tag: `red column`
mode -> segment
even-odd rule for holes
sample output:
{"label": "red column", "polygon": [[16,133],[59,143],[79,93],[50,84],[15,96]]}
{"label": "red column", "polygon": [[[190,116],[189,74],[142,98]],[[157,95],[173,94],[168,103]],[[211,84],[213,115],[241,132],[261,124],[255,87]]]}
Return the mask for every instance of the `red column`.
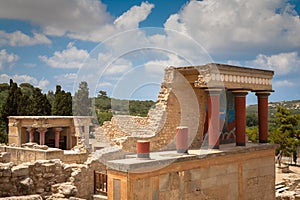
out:
{"label": "red column", "polygon": [[58,148],[59,148],[60,133],[62,130],[62,128],[55,128],[55,147]]}
{"label": "red column", "polygon": [[188,127],[186,126],[180,126],[176,128],[176,148],[178,153],[188,153]]}
{"label": "red column", "polygon": [[31,128],[28,128],[27,130],[29,133],[29,142],[32,143],[34,142],[34,135],[35,129]]}
{"label": "red column", "polygon": [[236,130],[236,145],[239,146],[245,146],[246,144],[246,96],[248,93],[248,92],[244,90],[241,90],[237,91],[233,91],[234,96],[235,100],[235,112]]}
{"label": "red column", "polygon": [[41,129],[38,129],[38,131],[40,134],[40,145],[44,145],[45,143],[45,134],[47,130],[48,129],[43,128],[39,128]]}
{"label": "red column", "polygon": [[258,99],[258,114],[259,132],[259,143],[268,143],[268,96],[271,94],[268,92],[256,92],[256,95]]}
{"label": "red column", "polygon": [[220,94],[221,90],[219,89],[209,89],[208,92],[208,138],[208,142],[209,148],[214,149],[219,149],[219,143],[220,131],[219,127],[220,117]]}
{"label": "red column", "polygon": [[137,154],[137,158],[140,159],[149,159],[150,157],[150,142],[145,140],[138,140],[136,144]]}

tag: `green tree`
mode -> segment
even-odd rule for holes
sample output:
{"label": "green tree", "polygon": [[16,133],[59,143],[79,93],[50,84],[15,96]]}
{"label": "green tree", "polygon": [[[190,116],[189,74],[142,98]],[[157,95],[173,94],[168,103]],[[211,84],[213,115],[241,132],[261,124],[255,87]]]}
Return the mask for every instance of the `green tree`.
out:
{"label": "green tree", "polygon": [[47,98],[52,108],[53,105],[54,99],[55,98],[54,93],[52,90],[49,90],[46,96],[47,96]]}
{"label": "green tree", "polygon": [[33,91],[33,93],[30,99],[31,103],[29,106],[28,113],[27,115],[38,116],[51,115],[51,106],[45,94],[42,94],[41,89],[37,88],[34,88]]}
{"label": "green tree", "polygon": [[97,113],[97,119],[99,123],[99,125],[104,125],[102,124],[106,121],[110,121],[113,115],[111,111],[100,111],[98,112]]}
{"label": "green tree", "polygon": [[17,83],[14,83],[13,80],[10,80],[8,96],[6,99],[6,100],[2,107],[1,114],[1,124],[2,130],[0,136],[0,141],[7,142],[8,122],[8,116],[15,116],[19,115],[18,112],[18,106],[22,96],[21,90],[18,86]]}
{"label": "green tree", "polygon": [[258,126],[258,117],[257,113],[249,112],[247,112],[246,117],[246,123],[247,127]]}
{"label": "green tree", "polygon": [[57,84],[56,88],[56,92],[55,92],[53,104],[52,109],[52,115],[59,116],[71,116],[72,114],[72,97],[70,92],[66,92],[63,90],[61,90],[61,86]]}
{"label": "green tree", "polygon": [[89,90],[87,82],[84,81],[79,84],[79,88],[77,92],[76,92],[74,96],[73,107],[73,113],[74,115],[83,116],[87,116],[91,115],[90,109],[91,105],[91,102],[89,98]]}
{"label": "green tree", "polygon": [[107,95],[106,91],[101,91],[103,90],[99,91],[97,98],[94,99],[94,103],[95,109],[99,111],[104,112],[111,110],[111,98],[107,96]]}
{"label": "green tree", "polygon": [[278,106],[276,112],[276,125],[275,130],[271,132],[270,137],[270,142],[272,143],[279,144],[279,146],[277,150],[279,165],[281,161],[282,156],[290,156],[295,155],[293,156],[297,157],[297,149],[299,148],[300,144],[299,140],[300,132],[297,128],[297,127],[299,123],[300,116],[298,115],[292,115],[290,111],[285,108],[281,106]]}
{"label": "green tree", "polygon": [[35,87],[28,83],[22,83],[18,86],[21,88],[22,94],[24,94],[30,97],[31,96],[33,95],[34,88]]}
{"label": "green tree", "polygon": [[248,139],[252,142],[258,142],[259,140],[258,126],[254,126],[250,127],[247,127],[246,129],[246,133],[248,137]]}

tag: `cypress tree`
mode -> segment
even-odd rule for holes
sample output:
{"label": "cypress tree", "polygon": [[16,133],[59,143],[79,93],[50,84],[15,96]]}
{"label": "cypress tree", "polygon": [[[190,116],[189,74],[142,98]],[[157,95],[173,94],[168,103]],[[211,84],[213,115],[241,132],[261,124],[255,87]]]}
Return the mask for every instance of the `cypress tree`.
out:
{"label": "cypress tree", "polygon": [[84,81],[79,84],[79,88],[77,92],[76,92],[74,96],[73,107],[73,114],[75,115],[82,116],[86,116],[90,115],[90,110],[91,102],[89,98],[89,90],[87,82]]}
{"label": "cypress tree", "polygon": [[57,85],[56,87],[56,91],[54,95],[54,97],[52,109],[52,115],[61,116],[71,116],[72,114],[72,97],[70,92],[67,92],[67,93],[63,90],[61,90],[61,86]]}

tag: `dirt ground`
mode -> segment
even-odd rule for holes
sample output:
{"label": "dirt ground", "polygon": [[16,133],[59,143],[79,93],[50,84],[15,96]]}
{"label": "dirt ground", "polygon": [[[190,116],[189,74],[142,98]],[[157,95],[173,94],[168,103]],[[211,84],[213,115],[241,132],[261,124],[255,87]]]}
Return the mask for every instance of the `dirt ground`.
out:
{"label": "dirt ground", "polygon": [[279,170],[276,166],[276,179],[275,183],[278,184],[284,181],[284,179],[289,178],[299,178],[300,180],[300,167],[299,165],[295,166],[290,165],[289,168],[289,173],[282,173],[281,170]]}

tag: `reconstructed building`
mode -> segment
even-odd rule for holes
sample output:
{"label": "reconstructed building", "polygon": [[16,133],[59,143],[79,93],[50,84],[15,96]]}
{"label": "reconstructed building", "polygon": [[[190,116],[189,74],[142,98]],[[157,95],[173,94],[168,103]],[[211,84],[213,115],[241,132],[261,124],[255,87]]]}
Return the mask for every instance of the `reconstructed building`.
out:
{"label": "reconstructed building", "polygon": [[[111,152],[104,148],[92,155],[99,157],[92,162],[86,162],[77,166],[72,171],[58,163],[61,168],[59,174],[64,174],[61,169],[65,170],[67,175],[61,177],[59,184],[64,185],[66,180],[72,180],[69,187],[77,189],[79,193],[71,195],[82,198],[91,199],[94,192],[107,195],[108,199],[212,199],[267,199],[275,199],[275,145],[268,144],[268,96],[273,92],[272,85],[273,71],[212,63],[201,66],[175,67],[167,67],[156,105],[149,112],[149,116],[145,118],[128,116],[114,116],[110,122],[106,122],[94,133],[99,141],[107,141],[107,146],[117,146],[119,153]],[[84,138],[84,144],[88,145],[88,135],[89,117],[39,117],[9,117],[9,143],[20,146],[24,143],[31,142],[63,149],[70,149]],[[248,143],[246,136],[246,97],[251,91],[257,95],[259,128],[259,143]],[[28,171],[22,178],[31,178],[34,184],[38,185],[40,190],[32,189],[32,193],[27,194],[37,193],[46,196],[59,190],[57,186],[41,185],[37,183],[39,179],[36,174],[31,172],[38,163],[34,163],[31,167],[21,166]],[[9,178],[0,176],[0,180],[14,180],[14,185],[23,184],[12,178],[19,167],[12,167]],[[51,163],[45,163],[45,171],[49,171],[48,166],[55,165]],[[21,194],[23,190],[16,188],[16,194]],[[42,175],[46,184],[49,178]],[[91,192],[93,184],[96,189]],[[6,184],[10,189],[12,184]],[[95,160],[99,163],[92,164]],[[53,175],[51,180],[55,182]]]}
{"label": "reconstructed building", "polygon": [[49,147],[58,148],[64,150],[69,150],[78,144],[79,141],[84,141],[87,148],[89,144],[88,142],[89,136],[89,129],[91,121],[91,117],[79,116],[9,116],[9,125],[8,144],[14,144],[20,146],[23,144],[31,142],[32,143],[36,143],[40,145],[46,145]]}

